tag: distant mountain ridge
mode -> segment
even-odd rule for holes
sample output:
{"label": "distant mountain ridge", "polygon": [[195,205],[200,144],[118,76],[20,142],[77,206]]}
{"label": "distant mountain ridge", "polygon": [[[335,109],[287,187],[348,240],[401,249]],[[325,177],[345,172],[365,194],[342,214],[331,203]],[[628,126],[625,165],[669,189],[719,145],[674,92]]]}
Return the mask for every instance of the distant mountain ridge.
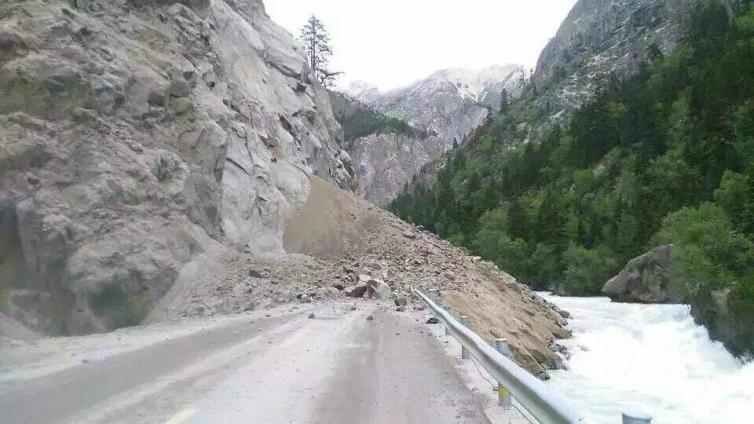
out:
{"label": "distant mountain ridge", "polygon": [[487,67],[477,71],[458,68],[440,70],[421,80],[407,86],[382,93],[374,86],[360,81],[353,82],[344,92],[354,99],[366,104],[387,115],[403,120],[413,126],[434,133],[443,143],[438,150],[446,150],[453,145],[453,141],[460,143],[487,118],[490,112],[495,113],[499,110],[503,89],[510,95],[516,95],[520,92],[524,74],[523,66],[512,64]]}
{"label": "distant mountain ridge", "polygon": [[491,66],[478,71],[459,69],[441,70],[408,86],[382,93],[374,86],[364,82],[353,82],[344,93],[331,92],[334,113],[345,132],[345,149],[351,156],[359,183],[357,193],[366,199],[381,205],[387,205],[398,193],[428,163],[438,159],[455,145],[462,142],[499,110],[504,92],[508,96],[520,94],[524,71],[520,65]]}

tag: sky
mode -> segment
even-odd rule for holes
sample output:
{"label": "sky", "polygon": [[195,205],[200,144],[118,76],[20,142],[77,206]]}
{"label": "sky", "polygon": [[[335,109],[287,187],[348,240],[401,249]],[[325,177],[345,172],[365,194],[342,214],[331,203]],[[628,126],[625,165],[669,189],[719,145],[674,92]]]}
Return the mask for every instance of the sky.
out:
{"label": "sky", "polygon": [[343,87],[353,80],[365,81],[385,90],[407,85],[440,69],[457,68],[480,69],[490,65],[514,63],[533,68],[541,50],[554,35],[576,0],[264,0],[267,11],[273,20],[296,36],[310,15],[314,14],[323,22],[331,37],[334,54],[331,60],[331,70],[345,72],[338,84]]}

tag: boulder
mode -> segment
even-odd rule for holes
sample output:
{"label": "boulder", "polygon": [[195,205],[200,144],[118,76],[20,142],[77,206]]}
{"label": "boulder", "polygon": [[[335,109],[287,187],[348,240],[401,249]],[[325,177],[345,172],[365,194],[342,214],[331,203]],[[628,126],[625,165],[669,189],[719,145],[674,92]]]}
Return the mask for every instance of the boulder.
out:
{"label": "boulder", "polygon": [[646,253],[630,261],[620,273],[605,283],[601,291],[615,301],[624,302],[653,303],[677,303],[681,302],[682,283],[670,277],[672,244],[657,247]]}
{"label": "boulder", "polygon": [[367,293],[368,287],[366,283],[360,283],[349,287],[344,290],[347,296],[357,298],[361,298]]}
{"label": "boulder", "polygon": [[387,283],[379,279],[371,279],[367,284],[368,289],[367,293],[367,297],[374,299],[390,299],[392,296],[392,291]]}

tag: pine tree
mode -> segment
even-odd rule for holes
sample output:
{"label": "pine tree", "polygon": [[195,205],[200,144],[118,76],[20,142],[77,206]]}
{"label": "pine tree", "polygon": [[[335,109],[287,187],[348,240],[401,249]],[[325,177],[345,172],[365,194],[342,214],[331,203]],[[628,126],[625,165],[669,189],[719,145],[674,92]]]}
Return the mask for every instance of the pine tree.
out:
{"label": "pine tree", "polygon": [[342,72],[332,72],[328,70],[329,60],[333,53],[330,43],[330,37],[322,22],[316,16],[312,15],[302,29],[299,38],[304,46],[309,67],[314,71],[316,76],[322,85],[326,86],[331,86],[336,78]]}

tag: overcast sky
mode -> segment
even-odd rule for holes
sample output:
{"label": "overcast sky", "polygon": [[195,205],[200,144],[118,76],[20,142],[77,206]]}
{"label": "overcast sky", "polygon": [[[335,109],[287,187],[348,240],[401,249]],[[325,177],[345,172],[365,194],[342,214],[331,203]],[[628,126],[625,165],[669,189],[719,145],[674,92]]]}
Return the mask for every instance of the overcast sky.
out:
{"label": "overcast sky", "polygon": [[535,66],[539,52],[554,34],[576,0],[264,0],[268,14],[278,23],[297,36],[308,16],[314,14],[322,20],[330,34],[335,52],[331,62],[331,69],[346,72],[339,84],[345,84],[352,80],[364,80],[384,90],[406,85],[439,69],[458,67],[477,69],[494,64],[519,63],[531,68]]}

